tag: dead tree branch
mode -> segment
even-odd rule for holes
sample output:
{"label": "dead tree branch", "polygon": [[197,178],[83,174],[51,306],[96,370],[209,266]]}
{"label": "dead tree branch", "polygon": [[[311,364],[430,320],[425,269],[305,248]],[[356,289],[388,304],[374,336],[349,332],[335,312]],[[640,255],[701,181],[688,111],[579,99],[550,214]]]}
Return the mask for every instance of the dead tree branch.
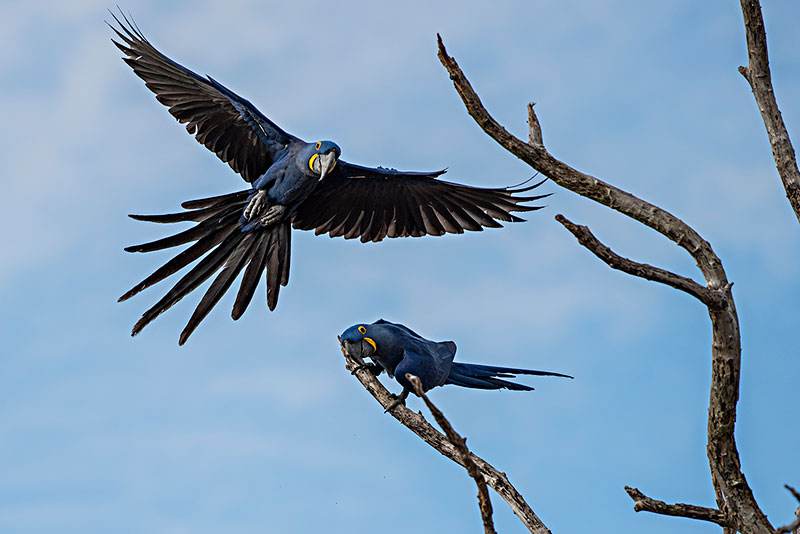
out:
{"label": "dead tree branch", "polygon": [[[468,112],[484,132],[512,154],[549,178],[556,184],[617,211],[655,230],[686,250],[694,259],[705,279],[707,288],[721,292],[726,302],[719,308],[707,306],[712,325],[712,381],[709,400],[707,454],[718,507],[736,529],[745,534],[775,532],[756,501],[742,471],[734,434],[740,378],[741,346],[739,323],[730,284],[721,261],[707,241],[685,222],[663,209],[588,174],[582,172],[555,158],[544,146],[524,142],[510,133],[489,114],[454,58],[449,56],[440,36],[438,57],[449,75]],[[535,111],[529,106],[529,121],[538,124]]]}
{"label": "dead tree branch", "polygon": [[439,425],[444,431],[448,439],[458,452],[462,463],[470,476],[475,481],[478,491],[479,509],[481,513],[485,534],[496,534],[493,521],[493,510],[486,482],[477,465],[472,459],[465,439],[458,434],[441,411],[427,396],[418,377],[406,373],[406,377],[414,387],[415,392],[424,402]]}
{"label": "dead tree branch", "polygon": [[554,218],[560,223],[578,239],[579,243],[590,251],[612,268],[638,277],[668,285],[674,288],[685,292],[695,297],[709,307],[717,309],[723,308],[726,302],[723,292],[702,286],[690,278],[685,277],[664,269],[647,264],[637,262],[621,256],[616,253],[597,239],[587,226],[579,225],[572,222],[560,213]]}
{"label": "dead tree branch", "polygon": [[774,93],[769,62],[766,32],[759,0],[740,0],[745,26],[749,66],[740,66],[739,71],[749,84],[761,114],[768,136],[774,160],[785,189],[787,197],[800,223],[800,174],[794,150]]}
{"label": "dead tree branch", "polygon": [[628,486],[625,486],[625,490],[634,502],[634,509],[636,512],[645,511],[665,515],[683,517],[712,522],[724,527],[729,527],[730,525],[727,518],[720,510],[716,509],[681,503],[669,504],[663,501],[650,498],[643,494],[639,489]]}
{"label": "dead tree branch", "polygon": [[535,103],[531,102],[528,105],[528,114],[529,136],[529,143],[533,146],[543,146],[543,142],[542,129],[534,110]]}
{"label": "dead tree branch", "polygon": [[[535,513],[519,492],[511,483],[505,473],[499,471],[490,464],[470,451],[469,456],[479,470],[485,481],[500,497],[504,499],[529,532],[536,534],[551,534],[550,531]],[[463,467],[466,467],[458,450],[445,435],[438,431],[419,413],[400,405],[389,412],[394,418],[441,454]],[[371,372],[343,352],[346,369],[350,371],[385,410],[394,400],[390,393]]]}
{"label": "dead tree branch", "polygon": [[[776,529],[776,534],[800,534],[800,507],[799,505],[795,511],[795,520],[791,523]],[[795,498],[800,505],[800,492],[793,487],[787,484],[783,485]]]}

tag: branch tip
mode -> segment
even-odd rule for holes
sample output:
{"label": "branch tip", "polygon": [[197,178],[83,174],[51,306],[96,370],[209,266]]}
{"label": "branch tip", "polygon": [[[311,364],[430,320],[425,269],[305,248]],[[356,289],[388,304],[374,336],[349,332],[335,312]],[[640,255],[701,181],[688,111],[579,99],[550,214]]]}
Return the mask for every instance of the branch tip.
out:
{"label": "branch tip", "polygon": [[541,126],[534,109],[535,105],[535,102],[529,102],[527,106],[528,114],[529,138],[529,145],[536,147],[543,147],[543,139]]}
{"label": "branch tip", "polygon": [[663,501],[651,498],[642,493],[637,487],[625,486],[624,489],[629,496],[634,502],[634,511],[638,512],[642,511],[671,516],[682,517],[711,522],[719,525],[723,527],[728,527],[732,524],[722,511],[716,509],[681,503],[669,504]]}
{"label": "branch tip", "polygon": [[693,296],[711,309],[722,309],[727,303],[725,292],[702,286],[692,279],[649,264],[637,262],[621,256],[597,239],[588,227],[574,223],[561,214],[557,214],[554,219],[564,226],[568,231],[574,235],[580,244],[613,269],[621,271],[630,275],[667,285]]}

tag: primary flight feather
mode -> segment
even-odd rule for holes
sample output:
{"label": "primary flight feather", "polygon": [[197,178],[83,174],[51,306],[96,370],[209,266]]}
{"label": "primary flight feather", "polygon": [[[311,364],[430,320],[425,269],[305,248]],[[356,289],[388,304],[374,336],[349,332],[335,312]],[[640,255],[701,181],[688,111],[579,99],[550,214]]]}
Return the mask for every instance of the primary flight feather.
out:
{"label": "primary flight feather", "polygon": [[200,76],[159,52],[128,17],[112,15],[117,25],[108,24],[119,38],[111,40],[123,52],[125,61],[187,131],[250,184],[249,189],[225,195],[183,202],[183,212],[157,215],[130,215],[137,220],[160,223],[195,222],[192,228],[155,241],[125,248],[130,252],[148,252],[192,244],[120,297],[121,302],[197,262],[133,327],[132,336],[211,277],[215,276],[180,336],[179,343],[183,344],[243,271],[232,312],[233,319],[239,319],[252,300],[262,275],[266,273],[268,309],[276,308],[280,287],[288,284],[292,228],[367,242],[397,237],[439,235],[503,226],[497,221],[522,222],[511,212],[532,211],[541,207],[521,204],[548,196],[520,196],[541,184],[512,188],[480,188],[438,180],[445,171],[411,172],[355,165],[340,159],[341,149],[331,141],[306,142],[282,130],[247,101],[210,77]]}

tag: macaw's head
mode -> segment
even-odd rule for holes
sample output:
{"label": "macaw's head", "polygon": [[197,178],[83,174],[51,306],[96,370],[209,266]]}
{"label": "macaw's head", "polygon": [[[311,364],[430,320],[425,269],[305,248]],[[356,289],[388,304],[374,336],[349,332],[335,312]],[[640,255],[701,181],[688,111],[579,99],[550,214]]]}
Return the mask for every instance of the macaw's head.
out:
{"label": "macaw's head", "polygon": [[341,153],[340,147],[335,143],[331,141],[319,141],[308,144],[307,153],[307,164],[308,168],[313,174],[318,175],[321,180],[333,170]]}
{"label": "macaw's head", "polygon": [[339,339],[342,350],[352,357],[361,359],[373,356],[377,350],[377,344],[371,336],[369,331],[370,325],[361,324],[352,326],[343,332]]}

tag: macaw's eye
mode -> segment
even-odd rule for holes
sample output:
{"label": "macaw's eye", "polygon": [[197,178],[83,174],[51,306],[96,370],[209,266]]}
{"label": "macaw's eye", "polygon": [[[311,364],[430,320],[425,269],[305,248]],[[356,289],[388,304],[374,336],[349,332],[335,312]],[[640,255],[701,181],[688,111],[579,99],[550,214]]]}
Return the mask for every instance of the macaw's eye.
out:
{"label": "macaw's eye", "polygon": [[367,329],[363,326],[359,326],[358,328],[358,332],[362,334],[362,335],[366,333],[367,331]]}
{"label": "macaw's eye", "polygon": [[318,141],[315,146],[315,149],[318,150],[321,148],[321,143],[322,142]]}

